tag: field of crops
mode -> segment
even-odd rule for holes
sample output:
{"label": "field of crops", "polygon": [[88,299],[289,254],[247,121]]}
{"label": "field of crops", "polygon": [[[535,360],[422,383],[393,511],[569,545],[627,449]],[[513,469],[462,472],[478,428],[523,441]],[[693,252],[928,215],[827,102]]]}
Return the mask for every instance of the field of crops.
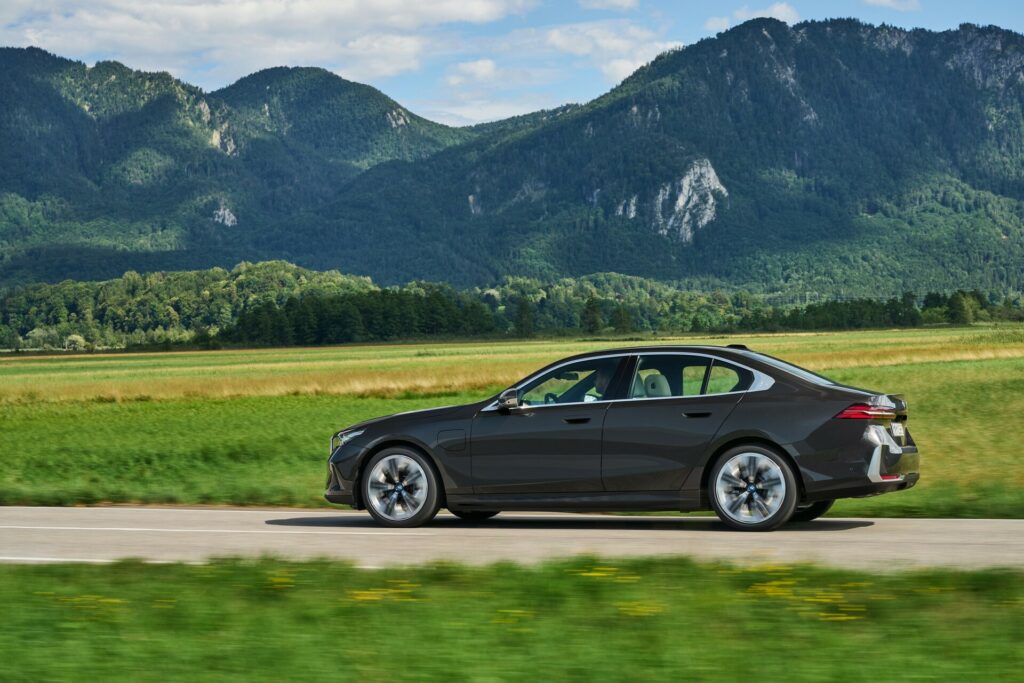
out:
{"label": "field of crops", "polygon": [[[553,341],[388,345],[294,349],[0,358],[0,503],[60,504],[114,502],[320,505],[327,438],[337,428],[375,415],[479,399],[492,394],[541,365],[567,354],[635,342],[557,340]],[[1024,409],[1024,329],[1018,326],[661,339],[657,343],[744,343],[852,384],[907,395],[911,410],[910,427],[923,452],[923,482],[915,490],[895,495],[844,502],[835,514],[1002,516],[1024,516],[1024,481],[1019,426]]]}

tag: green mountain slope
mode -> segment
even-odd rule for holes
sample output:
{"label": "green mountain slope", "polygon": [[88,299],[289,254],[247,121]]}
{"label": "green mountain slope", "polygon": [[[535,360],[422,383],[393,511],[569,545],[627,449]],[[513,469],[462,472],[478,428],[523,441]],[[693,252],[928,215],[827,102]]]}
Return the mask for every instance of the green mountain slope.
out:
{"label": "green mountain slope", "polygon": [[43,159],[68,172],[32,174],[3,158],[0,162],[0,281],[109,276],[126,269],[181,268],[233,263],[240,259],[284,258],[309,267],[365,274],[384,284],[422,278],[468,285],[493,282],[508,274],[548,278],[612,271],[702,286],[863,296],[964,287],[995,291],[1024,288],[1024,36],[1000,29],[967,25],[943,33],[870,26],[849,19],[786,25],[763,18],[658,58],[593,102],[466,129],[451,129],[416,117],[376,91],[313,69],[270,69],[208,95],[164,76],[129,72],[110,82],[118,65],[81,66],[34,51],[6,51],[0,60],[22,60],[0,78],[0,87],[24,96],[0,105],[0,136],[14,140],[17,160]]}

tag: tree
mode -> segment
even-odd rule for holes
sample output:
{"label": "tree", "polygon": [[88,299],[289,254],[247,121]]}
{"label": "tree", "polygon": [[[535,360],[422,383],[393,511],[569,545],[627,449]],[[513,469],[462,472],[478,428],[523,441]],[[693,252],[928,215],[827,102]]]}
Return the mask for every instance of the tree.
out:
{"label": "tree", "polygon": [[76,334],[72,334],[64,339],[64,349],[71,351],[76,351],[83,350],[86,346],[86,341],[83,336]]}
{"label": "tree", "polygon": [[611,323],[616,332],[622,334],[632,332],[634,328],[633,320],[631,315],[627,308],[623,304],[619,304],[613,311],[611,319]]}
{"label": "tree", "polygon": [[956,292],[950,297],[948,305],[949,315],[950,322],[954,324],[970,324],[974,319],[973,310],[965,295],[961,292]]}
{"label": "tree", "polygon": [[517,301],[514,319],[514,329],[517,336],[525,338],[534,336],[534,318],[532,306],[528,300],[522,298]]}
{"label": "tree", "polygon": [[581,326],[583,330],[589,333],[594,333],[598,332],[603,328],[604,324],[600,303],[592,294],[585,302],[581,315]]}

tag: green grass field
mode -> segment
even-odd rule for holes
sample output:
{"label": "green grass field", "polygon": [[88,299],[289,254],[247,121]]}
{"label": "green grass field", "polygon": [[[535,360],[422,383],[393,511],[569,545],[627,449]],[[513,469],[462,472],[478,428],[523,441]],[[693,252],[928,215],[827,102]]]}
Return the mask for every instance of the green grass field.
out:
{"label": "green grass field", "polygon": [[[576,352],[625,344],[605,341],[559,341],[391,345],[329,348],[49,357],[7,357],[0,360],[0,504],[63,504],[110,502],[321,505],[328,436],[341,427],[375,415],[485,398],[548,361]],[[834,514],[1021,517],[1024,513],[1024,472],[1019,425],[1024,414],[1024,329],[1017,326],[689,338],[684,343],[745,343],[852,384],[907,395],[911,411],[909,425],[923,452],[923,481],[915,490],[892,495],[841,503]]]}
{"label": "green grass field", "polygon": [[0,634],[0,678],[6,681],[222,680],[623,681],[693,680],[844,681],[930,680],[1017,681],[1024,663],[1024,575],[1010,571],[868,574],[782,566],[742,569],[672,558],[614,562],[579,558],[532,567],[505,565],[477,568],[438,565],[418,568],[367,571],[332,562],[222,561],[200,566],[121,563],[110,566],[0,566],[0,602],[5,608]]}

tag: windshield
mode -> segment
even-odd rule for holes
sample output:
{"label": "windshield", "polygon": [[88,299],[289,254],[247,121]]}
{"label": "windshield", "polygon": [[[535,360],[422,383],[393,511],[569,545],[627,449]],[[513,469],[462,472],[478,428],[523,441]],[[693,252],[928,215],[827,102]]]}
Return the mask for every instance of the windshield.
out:
{"label": "windshield", "polygon": [[743,351],[744,354],[812,383],[825,386],[835,386],[837,383],[826,377],[784,361],[764,354],[750,351]]}

